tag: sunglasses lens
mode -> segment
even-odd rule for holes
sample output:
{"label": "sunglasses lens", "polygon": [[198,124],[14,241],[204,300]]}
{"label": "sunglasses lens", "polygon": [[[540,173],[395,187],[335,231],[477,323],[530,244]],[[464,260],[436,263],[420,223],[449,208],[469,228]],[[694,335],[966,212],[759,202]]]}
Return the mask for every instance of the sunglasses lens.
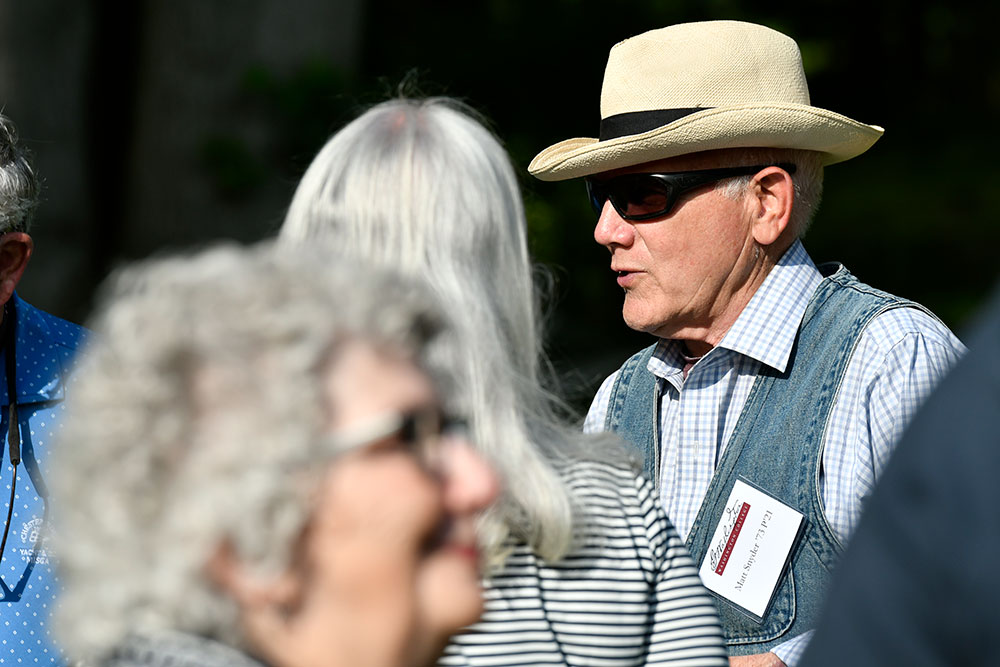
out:
{"label": "sunglasses lens", "polygon": [[586,177],[585,181],[589,200],[594,210],[599,214],[602,212],[604,204],[607,200],[607,195],[601,183]]}
{"label": "sunglasses lens", "polygon": [[666,184],[652,177],[644,175],[629,175],[615,179],[607,185],[610,197],[615,207],[626,219],[650,216],[665,215],[669,210],[671,202],[671,192]]}

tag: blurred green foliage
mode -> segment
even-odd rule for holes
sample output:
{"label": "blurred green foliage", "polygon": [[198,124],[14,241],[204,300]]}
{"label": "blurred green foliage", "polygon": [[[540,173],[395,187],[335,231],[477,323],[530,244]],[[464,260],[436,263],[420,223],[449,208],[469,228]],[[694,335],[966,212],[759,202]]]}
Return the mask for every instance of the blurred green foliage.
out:
{"label": "blurred green foliage", "polygon": [[224,199],[239,198],[247,196],[263,183],[268,171],[259,157],[253,153],[246,142],[231,134],[213,134],[203,140],[200,149],[200,160],[216,191]]}

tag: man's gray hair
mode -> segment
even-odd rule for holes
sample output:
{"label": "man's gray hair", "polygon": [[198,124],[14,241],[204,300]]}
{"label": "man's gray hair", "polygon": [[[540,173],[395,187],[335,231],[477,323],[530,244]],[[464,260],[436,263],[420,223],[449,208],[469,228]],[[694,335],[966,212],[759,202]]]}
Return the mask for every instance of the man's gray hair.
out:
{"label": "man's gray hair", "polygon": [[[748,148],[727,150],[727,165],[738,166],[761,165],[775,165],[781,163],[791,163],[797,166],[792,178],[794,189],[794,201],[789,223],[796,238],[802,238],[808,230],[819,206],[823,188],[823,168],[821,155],[817,152],[794,149],[764,148]],[[753,176],[742,176],[721,182],[719,187],[724,194],[731,197],[737,197],[743,195]]]}
{"label": "man's gray hair", "polygon": [[528,254],[525,216],[516,173],[504,148],[470,109],[451,99],[435,98],[421,100],[401,99],[378,104],[342,129],[322,148],[300,182],[280,234],[290,244],[325,244],[378,266],[387,265],[427,279],[458,326],[462,344],[454,371],[472,421],[473,441],[504,477],[505,496],[483,522],[482,534],[487,552],[497,563],[506,537],[516,535],[546,559],[558,560],[571,546],[578,505],[558,472],[559,465],[585,457],[612,457],[613,448],[597,438],[585,436],[556,417],[563,407],[540,383],[544,368],[533,268]]}
{"label": "man's gray hair", "polygon": [[26,152],[19,144],[16,130],[10,119],[0,113],[0,233],[15,231],[27,232],[38,200],[39,184]]}
{"label": "man's gray hair", "polygon": [[150,261],[118,272],[105,287],[91,337],[67,393],[67,413],[53,458],[52,500],[56,522],[52,535],[65,588],[54,620],[58,638],[73,659],[98,660],[128,635],[177,630],[217,638],[244,648],[235,604],[207,582],[204,567],[215,549],[225,540],[245,562],[262,573],[281,573],[308,515],[311,484],[328,456],[318,436],[330,422],[323,378],[345,341],[359,340],[433,366],[438,346],[450,347],[430,295],[410,278],[405,282],[350,262],[266,245],[255,247],[222,246],[195,254]]}

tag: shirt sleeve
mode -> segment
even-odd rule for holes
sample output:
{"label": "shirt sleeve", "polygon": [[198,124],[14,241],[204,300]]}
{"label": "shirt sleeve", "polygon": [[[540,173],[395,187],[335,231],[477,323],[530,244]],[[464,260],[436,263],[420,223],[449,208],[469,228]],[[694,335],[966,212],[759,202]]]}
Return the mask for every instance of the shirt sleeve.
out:
{"label": "shirt sleeve", "polygon": [[809,630],[777,646],[770,651],[774,653],[789,667],[796,667],[812,636],[814,630]]}
{"label": "shirt sleeve", "polygon": [[656,499],[651,484],[640,476],[637,480],[640,505],[644,513],[654,565],[654,586],[653,625],[651,629],[646,665],[680,665],[727,667],[728,661],[717,610],[712,597],[704,587],[689,553]]}
{"label": "shirt sleeve", "polygon": [[846,371],[839,395],[831,413],[823,454],[823,496],[826,516],[842,541],[847,541],[863,508],[904,429],[933,388],[967,349],[939,320],[916,308],[900,308],[887,311],[874,319],[863,333]]}
{"label": "shirt sleeve", "polygon": [[868,397],[866,414],[868,427],[866,435],[870,444],[872,480],[865,479],[868,493],[884,468],[891,452],[905,428],[931,391],[965,351],[964,346],[946,330],[936,336],[918,332],[909,332],[893,345],[880,367],[871,380],[866,393]]}
{"label": "shirt sleeve", "polygon": [[611,392],[618,374],[618,370],[606,378],[597,391],[583,423],[583,431],[586,433],[594,433],[604,431],[604,427],[608,410]]}

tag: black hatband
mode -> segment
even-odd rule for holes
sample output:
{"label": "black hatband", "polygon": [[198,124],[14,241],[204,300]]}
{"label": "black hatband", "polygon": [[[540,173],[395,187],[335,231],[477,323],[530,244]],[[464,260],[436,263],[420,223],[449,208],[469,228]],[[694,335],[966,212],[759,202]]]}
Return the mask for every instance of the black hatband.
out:
{"label": "black hatband", "polygon": [[640,134],[666,125],[686,116],[712,107],[696,107],[690,108],[664,109],[622,113],[610,116],[601,120],[599,137],[600,141],[604,141],[624,136]]}

